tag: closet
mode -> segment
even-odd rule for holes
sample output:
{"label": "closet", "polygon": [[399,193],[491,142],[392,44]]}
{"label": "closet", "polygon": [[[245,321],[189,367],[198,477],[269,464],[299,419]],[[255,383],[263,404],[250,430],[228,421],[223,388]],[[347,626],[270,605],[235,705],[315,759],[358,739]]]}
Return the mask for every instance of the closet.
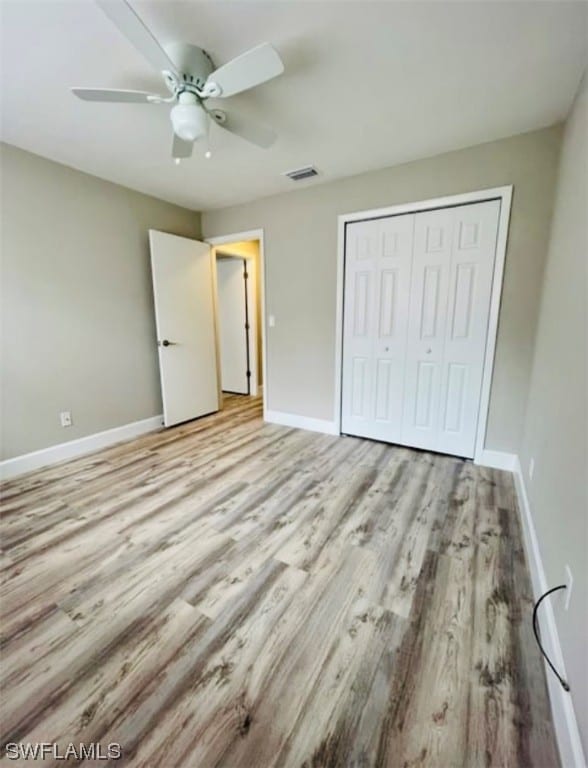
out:
{"label": "closet", "polygon": [[500,205],[499,199],[478,203],[348,223],[345,232],[345,250],[341,424],[343,433],[471,458],[474,454],[487,335]]}

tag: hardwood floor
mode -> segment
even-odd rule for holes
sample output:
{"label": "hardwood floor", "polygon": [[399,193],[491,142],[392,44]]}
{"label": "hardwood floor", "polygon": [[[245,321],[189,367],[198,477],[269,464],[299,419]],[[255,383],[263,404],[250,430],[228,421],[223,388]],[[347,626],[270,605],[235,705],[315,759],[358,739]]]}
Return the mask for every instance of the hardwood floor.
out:
{"label": "hardwood floor", "polygon": [[[35,742],[121,744],[123,757],[112,764],[158,768],[413,767],[558,766],[542,662],[532,636],[530,586],[522,546],[511,475],[474,466],[469,462],[347,437],[339,438],[262,423],[260,401],[232,396],[219,414],[19,478],[4,484],[2,526],[2,743]],[[35,765],[64,765],[51,756]],[[30,761],[7,761],[3,765],[31,765]]]}

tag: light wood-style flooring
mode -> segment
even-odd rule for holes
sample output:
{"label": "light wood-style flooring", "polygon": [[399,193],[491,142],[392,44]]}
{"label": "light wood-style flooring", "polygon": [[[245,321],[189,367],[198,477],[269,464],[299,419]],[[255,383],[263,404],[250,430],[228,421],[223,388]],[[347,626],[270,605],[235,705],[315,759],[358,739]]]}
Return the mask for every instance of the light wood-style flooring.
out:
{"label": "light wood-style flooring", "polygon": [[[112,765],[158,768],[365,768],[373,766],[453,768],[558,766],[543,668],[531,631],[531,594],[511,476],[457,459],[346,437],[333,437],[263,423],[259,399],[229,397],[221,413],[10,481],[3,488],[2,543],[2,742],[120,743],[124,756]],[[52,759],[33,763],[3,760],[2,765],[71,765]]]}

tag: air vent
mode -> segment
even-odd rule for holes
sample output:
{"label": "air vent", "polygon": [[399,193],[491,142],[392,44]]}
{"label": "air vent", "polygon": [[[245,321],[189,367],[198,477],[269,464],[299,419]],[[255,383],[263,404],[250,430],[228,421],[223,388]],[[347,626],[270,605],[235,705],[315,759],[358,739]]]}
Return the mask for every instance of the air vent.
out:
{"label": "air vent", "polygon": [[283,174],[289,178],[294,181],[299,181],[316,176],[318,175],[318,171],[312,166],[309,166],[287,172]]}

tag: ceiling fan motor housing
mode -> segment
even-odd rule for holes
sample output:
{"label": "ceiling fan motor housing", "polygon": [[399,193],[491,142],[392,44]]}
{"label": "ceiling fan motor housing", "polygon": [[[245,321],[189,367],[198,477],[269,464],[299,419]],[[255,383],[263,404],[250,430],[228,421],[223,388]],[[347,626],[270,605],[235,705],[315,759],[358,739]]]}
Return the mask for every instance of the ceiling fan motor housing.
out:
{"label": "ceiling fan motor housing", "polygon": [[206,84],[206,80],[215,68],[210,56],[202,49],[194,45],[181,43],[173,43],[165,46],[165,51],[176,66],[181,78],[180,84],[171,75],[166,75],[166,83],[172,92],[186,88],[188,91],[192,87],[202,90]]}

